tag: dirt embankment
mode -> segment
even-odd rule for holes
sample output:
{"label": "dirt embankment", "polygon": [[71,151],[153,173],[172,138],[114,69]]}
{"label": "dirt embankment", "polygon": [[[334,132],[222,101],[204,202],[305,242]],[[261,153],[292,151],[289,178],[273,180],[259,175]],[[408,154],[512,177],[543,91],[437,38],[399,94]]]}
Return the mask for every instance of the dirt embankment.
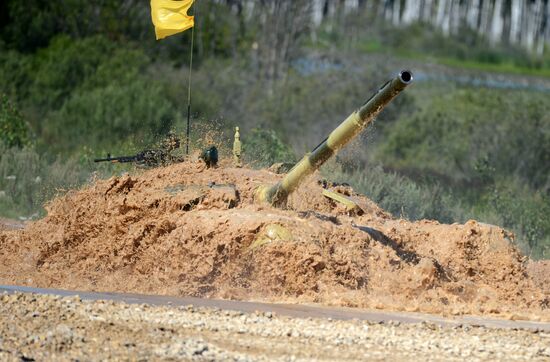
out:
{"label": "dirt embankment", "polygon": [[546,295],[550,295],[550,260],[541,260],[537,261],[529,261],[527,268],[529,275],[534,279],[535,283]]}
{"label": "dirt embankment", "polygon": [[271,172],[225,167],[206,169],[202,163],[187,162],[128,176],[99,181],[81,191],[74,191],[48,205],[48,216],[19,231],[0,231],[0,283],[104,291],[116,291],[209,297],[321,303],[326,304],[454,314],[462,313],[497,314],[513,318],[550,319],[548,295],[528,277],[525,259],[511,243],[512,235],[500,228],[471,221],[464,224],[443,225],[433,221],[412,222],[393,218],[369,200],[342,186],[328,188],[357,197],[365,213],[349,215],[345,208],[322,196],[322,187],[314,176],[290,198],[288,209],[282,210],[254,203],[254,191],[262,184],[275,182],[281,177]]}

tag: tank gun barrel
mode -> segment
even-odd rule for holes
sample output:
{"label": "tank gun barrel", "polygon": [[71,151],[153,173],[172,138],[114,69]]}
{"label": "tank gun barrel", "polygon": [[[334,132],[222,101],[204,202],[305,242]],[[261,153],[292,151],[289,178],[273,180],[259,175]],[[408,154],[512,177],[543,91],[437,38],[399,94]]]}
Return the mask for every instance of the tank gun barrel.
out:
{"label": "tank gun barrel", "polygon": [[388,81],[369,99],[357,110],[354,112],[335,129],[330,134],[327,138],[309,153],[304,156],[287,174],[281,181],[272,186],[261,186],[257,191],[256,195],[259,200],[270,203],[275,206],[277,206],[285,203],[288,197],[301,183],[304,179],[318,169],[329,159],[367,127],[389,102],[390,102],[413,81],[413,73],[407,70],[402,70],[398,76]]}

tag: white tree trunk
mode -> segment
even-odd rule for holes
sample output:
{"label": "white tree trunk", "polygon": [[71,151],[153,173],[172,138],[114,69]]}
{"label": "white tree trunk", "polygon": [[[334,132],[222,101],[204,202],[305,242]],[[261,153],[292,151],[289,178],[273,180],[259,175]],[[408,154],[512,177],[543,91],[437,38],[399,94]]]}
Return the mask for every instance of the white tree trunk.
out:
{"label": "white tree trunk", "polygon": [[542,28],[544,20],[544,16],[546,15],[545,11],[545,5],[543,0],[538,0],[536,3],[536,7],[534,16],[534,36],[536,43],[533,48],[539,56],[541,55],[544,48],[544,40],[543,38],[544,34]]}
{"label": "white tree trunk", "polygon": [[443,4],[444,8],[443,9],[443,18],[442,16],[440,25],[442,30],[445,35],[449,35],[450,33],[451,10],[453,6],[453,2],[456,0],[441,0]]}
{"label": "white tree trunk", "polygon": [[535,2],[528,5],[528,17],[526,26],[524,28],[525,34],[523,38],[524,40],[523,45],[529,50],[534,50],[535,41],[536,37],[538,21],[537,17],[539,15],[542,2],[541,0],[536,0]]}
{"label": "white tree trunk", "polygon": [[503,29],[502,6],[503,0],[495,0],[495,4],[494,7],[492,20],[491,25],[491,29],[489,33],[489,39],[492,44],[498,43],[501,38]]}
{"label": "white tree trunk", "polygon": [[344,13],[347,14],[348,14],[355,11],[359,8],[359,1],[357,0],[344,0]]}
{"label": "white tree trunk", "polygon": [[402,20],[402,24],[408,25],[419,19],[419,14],[421,5],[421,1],[419,0],[405,0],[404,8],[403,13]]}
{"label": "white tree trunk", "polygon": [[439,0],[438,5],[437,11],[437,15],[435,19],[435,25],[442,29],[445,34],[445,24],[448,24],[448,11],[447,9],[449,4],[449,0]]}
{"label": "white tree trunk", "polygon": [[326,0],[312,0],[312,21],[314,26],[319,26],[323,20],[323,12],[325,1]]}
{"label": "white tree trunk", "polygon": [[422,20],[428,22],[432,22],[432,16],[434,7],[435,7],[433,3],[434,0],[425,0],[424,3],[422,14]]}
{"label": "white tree trunk", "polygon": [[511,0],[511,10],[510,14],[511,18],[510,21],[510,29],[509,40],[513,45],[519,41],[519,36],[521,28],[522,1],[523,0]]}
{"label": "white tree trunk", "polygon": [[472,29],[478,30],[479,19],[480,9],[481,3],[480,5],[480,0],[469,0],[467,6],[468,6],[466,18],[466,24]]}
{"label": "white tree trunk", "polygon": [[460,26],[460,13],[461,15],[460,6],[460,0],[452,0],[449,15],[449,23],[450,33],[455,34],[457,34],[459,30]]}
{"label": "white tree trunk", "polygon": [[[431,23],[445,34],[457,34],[462,24],[482,35],[486,35],[491,44],[496,44],[504,39],[540,54],[545,51],[546,44],[550,44],[550,0],[307,0],[312,8],[310,23],[315,27],[321,24],[325,16],[333,19],[337,16],[341,16],[355,12],[359,9],[364,9],[366,13],[372,14],[369,18],[384,19],[396,26],[408,25],[418,21],[425,21]],[[256,11],[255,7],[264,6],[275,0],[241,0],[245,11],[247,15]],[[291,2],[299,0],[284,0]]]}
{"label": "white tree trunk", "polygon": [[489,31],[490,22],[492,11],[492,5],[490,0],[483,0],[482,5],[479,29],[478,31],[482,34],[484,35],[488,33]]}
{"label": "white tree trunk", "polygon": [[401,10],[400,5],[400,0],[394,0],[393,5],[393,13],[392,22],[395,26],[399,26],[400,24],[400,14]]}

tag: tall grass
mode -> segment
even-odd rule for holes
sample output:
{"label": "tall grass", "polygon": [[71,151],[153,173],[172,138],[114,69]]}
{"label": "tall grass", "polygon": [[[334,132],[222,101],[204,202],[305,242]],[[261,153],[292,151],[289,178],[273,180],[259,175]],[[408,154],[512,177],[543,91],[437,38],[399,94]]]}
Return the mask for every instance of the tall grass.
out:
{"label": "tall grass", "polygon": [[357,170],[345,170],[337,163],[331,163],[323,168],[322,172],[331,181],[350,184],[356,191],[365,195],[395,216],[411,220],[431,219],[446,223],[463,222],[472,219],[502,227],[514,232],[516,245],[527,255],[535,259],[550,259],[550,235],[547,218],[550,213],[550,204],[545,196],[539,193],[533,196],[528,189],[522,191],[519,184],[510,182],[495,187],[493,192],[474,203],[466,202],[459,192],[435,183],[427,184],[419,183],[393,172],[387,172],[380,165]]}
{"label": "tall grass", "polygon": [[39,155],[33,148],[8,148],[0,144],[0,215],[13,218],[37,218],[44,215],[43,204],[57,195],[69,189],[78,187],[88,181],[92,174],[90,165],[76,158],[72,158],[65,161],[58,159],[50,160],[43,155]]}

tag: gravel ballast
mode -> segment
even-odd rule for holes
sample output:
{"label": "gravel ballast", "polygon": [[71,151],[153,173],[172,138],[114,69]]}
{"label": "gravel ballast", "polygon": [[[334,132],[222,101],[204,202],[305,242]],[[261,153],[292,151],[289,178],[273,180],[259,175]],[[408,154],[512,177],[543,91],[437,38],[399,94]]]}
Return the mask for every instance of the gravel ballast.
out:
{"label": "gravel ballast", "polygon": [[416,360],[550,360],[550,333],[538,331],[495,329],[468,326],[444,327],[426,323],[405,325],[394,322],[382,324],[359,321],[338,321],[327,319],[306,319],[281,317],[267,313],[246,313],[205,308],[138,305],[107,301],[84,301],[77,297],[64,298],[55,296],[20,293],[0,295],[0,360],[76,360],[228,360],[238,361],[361,360],[369,359]]}

